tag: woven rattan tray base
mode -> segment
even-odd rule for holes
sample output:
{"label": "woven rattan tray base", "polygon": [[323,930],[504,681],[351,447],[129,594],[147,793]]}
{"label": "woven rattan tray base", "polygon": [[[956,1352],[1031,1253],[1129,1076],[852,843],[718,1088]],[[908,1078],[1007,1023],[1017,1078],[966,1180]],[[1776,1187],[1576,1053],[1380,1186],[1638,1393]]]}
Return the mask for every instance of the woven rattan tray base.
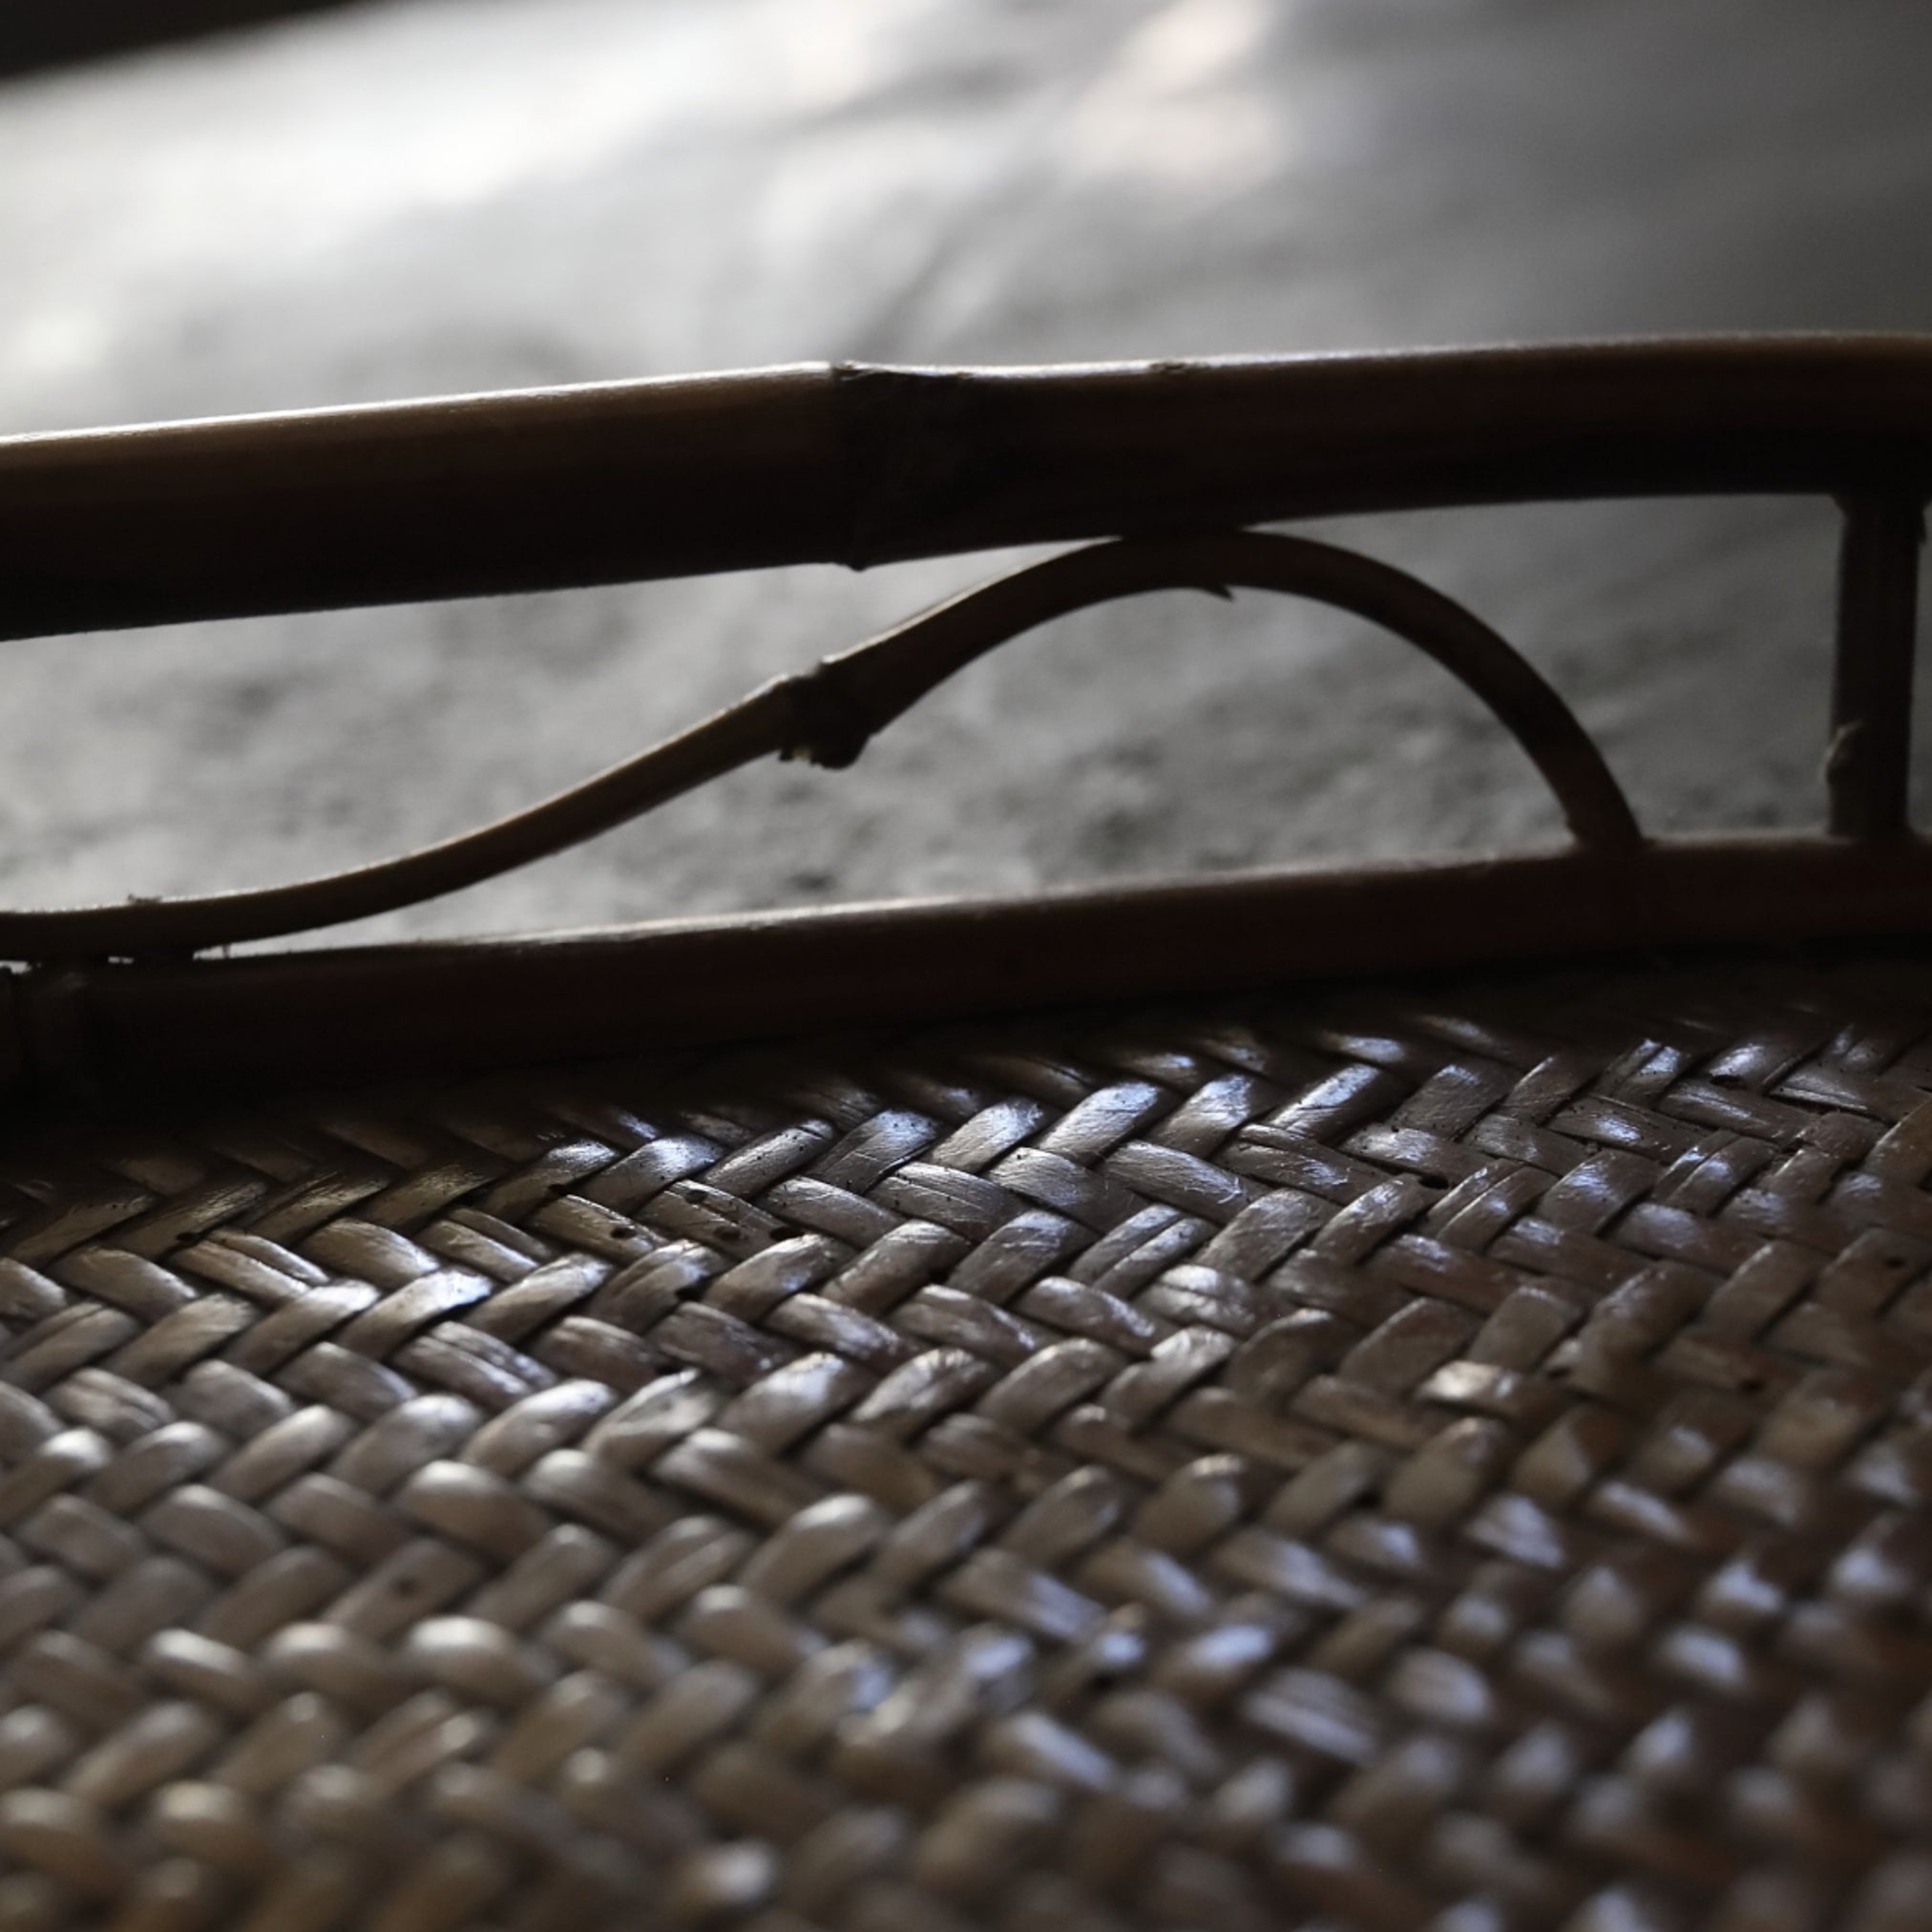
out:
{"label": "woven rattan tray base", "polygon": [[497,1928],[746,1924],[769,1932],[1140,1926],[1905,1932],[1932,1922],[1932,969],[1874,960],[1665,969],[1305,995],[419,1091],[116,1121],[24,1140],[6,1169],[0,1281],[0,1926]]}

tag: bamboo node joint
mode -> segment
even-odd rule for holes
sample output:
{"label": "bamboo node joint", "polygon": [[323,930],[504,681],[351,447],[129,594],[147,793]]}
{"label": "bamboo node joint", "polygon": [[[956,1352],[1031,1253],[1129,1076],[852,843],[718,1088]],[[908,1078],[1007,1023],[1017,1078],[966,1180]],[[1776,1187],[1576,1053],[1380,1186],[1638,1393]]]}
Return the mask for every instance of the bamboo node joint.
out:
{"label": "bamboo node joint", "polygon": [[777,679],[775,688],[791,710],[794,722],[779,756],[786,761],[806,761],[826,769],[844,769],[854,764],[884,721],[872,715],[854,693],[849,671],[836,660],[827,659],[808,670]]}

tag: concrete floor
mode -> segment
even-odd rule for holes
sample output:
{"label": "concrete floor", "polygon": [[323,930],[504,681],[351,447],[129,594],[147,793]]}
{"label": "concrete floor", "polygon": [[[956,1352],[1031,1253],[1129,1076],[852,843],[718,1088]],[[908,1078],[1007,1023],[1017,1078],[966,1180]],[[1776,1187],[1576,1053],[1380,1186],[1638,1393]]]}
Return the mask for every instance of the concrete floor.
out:
{"label": "concrete floor", "polygon": [[[1313,349],[1685,329],[1932,326],[1931,10],[1899,0],[392,0],[0,90],[0,431],[832,357],[963,363]],[[537,871],[342,936],[497,930],[897,892],[984,889],[1554,836],[1528,768],[1439,673],[1351,624],[1275,602],[1158,598],[1073,621],[1016,645],[925,705],[844,775],[766,766]],[[0,706],[0,895],[34,904],[250,884],[347,863],[462,828],[575,780],[771,674],[850,641],[993,567],[983,558],[849,577],[830,571],[10,646]],[[1832,529],[1819,505],[1750,502],[1506,510],[1355,522],[1344,534],[1461,595],[1521,642],[1570,695],[1653,826],[1804,824],[1816,819]]]}

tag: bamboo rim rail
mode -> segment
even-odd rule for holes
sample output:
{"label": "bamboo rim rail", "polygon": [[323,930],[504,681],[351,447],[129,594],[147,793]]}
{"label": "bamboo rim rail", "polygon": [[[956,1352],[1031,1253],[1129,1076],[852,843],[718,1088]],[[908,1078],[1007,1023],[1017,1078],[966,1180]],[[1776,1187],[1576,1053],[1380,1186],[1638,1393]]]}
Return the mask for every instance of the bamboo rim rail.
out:
{"label": "bamboo rim rail", "polygon": [[0,637],[546,589],[809,562],[870,564],[1030,543],[1212,530],[1351,512],[1543,499],[1752,492],[1922,495],[1932,474],[1932,338],[1874,336],[1742,337],[1013,369],[900,368],[831,364],[0,440]]}
{"label": "bamboo rim rail", "polygon": [[1347,976],[1696,948],[1785,947],[1828,939],[1885,939],[1932,930],[1932,850],[1915,840],[1860,845],[1828,838],[1676,838],[1622,850],[1568,849],[1485,858],[1343,865],[1008,898],[912,901],[749,914],[530,936],[45,969],[0,978],[0,1090],[87,1095],[109,1088],[361,1081],[990,1015],[1227,992]]}
{"label": "bamboo rim rail", "polygon": [[[478,832],[358,872],[252,893],[0,916],[0,954],[38,968],[8,981],[0,1066],[30,1080],[299,1063],[298,1011],[327,1038],[329,1066],[542,1057],[625,1040],[727,1034],[1350,970],[1639,944],[1776,940],[1932,931],[1932,856],[1911,836],[1905,810],[1919,546],[1932,476],[1932,338],[1719,339],[1042,369],[922,370],[830,366],[0,441],[0,637],[830,561],[851,564],[1082,536],[1114,539],[1019,572],[748,699],[583,787]],[[383,948],[224,963],[186,957],[201,949],[335,923],[451,891],[593,834],[753,757],[772,752],[850,764],[869,735],[965,662],[1048,617],[1144,589],[1240,583],[1335,601],[1415,641],[1484,697],[1556,789],[1580,849],[1476,863],[1367,868],[988,904],[862,909],[526,941]],[[1829,839],[1645,842],[1608,768],[1556,693],[1481,620],[1404,574],[1332,547],[1240,526],[1374,508],[1716,492],[1831,494],[1844,509],[1828,766]],[[1166,924],[1171,939],[1107,952]]]}

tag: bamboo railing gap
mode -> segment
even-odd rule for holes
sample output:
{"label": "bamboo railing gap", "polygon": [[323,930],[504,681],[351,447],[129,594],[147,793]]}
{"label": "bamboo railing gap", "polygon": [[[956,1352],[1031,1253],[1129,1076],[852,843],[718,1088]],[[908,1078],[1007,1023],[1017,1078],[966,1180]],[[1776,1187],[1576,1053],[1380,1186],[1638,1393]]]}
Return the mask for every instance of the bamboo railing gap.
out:
{"label": "bamboo railing gap", "polygon": [[1469,613],[1412,577],[1347,551],[1292,536],[1239,533],[1188,540],[1102,544],[1035,564],[964,595],[810,671],[780,678],[662,743],[549,800],[466,835],[355,870],[258,891],[52,912],[0,912],[0,952],[33,959],[202,950],[349,922],[443,895],[534,862],[637,817],[764,754],[801,756],[834,770],[851,765],[873,734],[965,665],[1036,625],[1103,601],[1160,588],[1270,589],[1346,608],[1418,645],[1480,698],[1539,767],[1578,838],[1608,846],[1639,841],[1630,808],[1596,748],[1559,696],[1511,646]]}

